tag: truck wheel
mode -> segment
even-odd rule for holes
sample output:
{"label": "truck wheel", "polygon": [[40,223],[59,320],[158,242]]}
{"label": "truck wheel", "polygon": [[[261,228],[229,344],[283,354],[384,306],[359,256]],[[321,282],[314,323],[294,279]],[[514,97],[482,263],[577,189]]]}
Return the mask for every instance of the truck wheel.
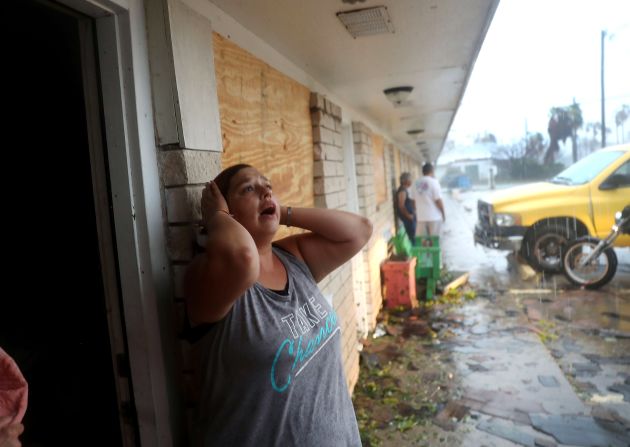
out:
{"label": "truck wheel", "polygon": [[533,268],[538,271],[550,273],[558,273],[562,271],[562,255],[564,248],[568,241],[575,238],[574,230],[560,224],[548,225],[531,230],[529,235],[524,239],[523,254]]}

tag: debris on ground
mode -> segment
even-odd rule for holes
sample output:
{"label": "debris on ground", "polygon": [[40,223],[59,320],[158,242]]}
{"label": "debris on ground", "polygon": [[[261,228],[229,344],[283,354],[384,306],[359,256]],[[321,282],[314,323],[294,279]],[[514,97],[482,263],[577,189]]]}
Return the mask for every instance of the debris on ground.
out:
{"label": "debris on ground", "polygon": [[448,292],[453,289],[456,289],[462,286],[468,282],[470,275],[468,272],[459,276],[450,282],[445,286],[444,287],[444,292]]}
{"label": "debris on ground", "polygon": [[422,302],[419,307],[412,309],[401,307],[384,310],[379,314],[375,332],[362,342],[360,377],[354,391],[353,400],[364,446],[399,446],[419,442],[428,445],[449,445],[449,431],[453,430],[457,422],[468,415],[468,407],[459,399],[455,377],[455,369],[448,350],[441,348],[440,343],[448,341],[462,324],[463,317],[453,311],[466,302],[476,298],[476,292],[464,282],[459,274],[455,280],[460,279],[460,283],[432,301]]}

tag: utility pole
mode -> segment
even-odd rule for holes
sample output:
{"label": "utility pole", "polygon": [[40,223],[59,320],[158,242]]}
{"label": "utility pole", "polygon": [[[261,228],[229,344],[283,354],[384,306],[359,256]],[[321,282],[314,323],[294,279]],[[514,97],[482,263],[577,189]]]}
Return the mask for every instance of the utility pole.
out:
{"label": "utility pole", "polygon": [[605,44],[606,30],[602,30],[601,33],[601,135],[602,141],[601,146],[602,148],[606,147],[606,136],[605,113],[605,99],[604,76],[604,50]]}

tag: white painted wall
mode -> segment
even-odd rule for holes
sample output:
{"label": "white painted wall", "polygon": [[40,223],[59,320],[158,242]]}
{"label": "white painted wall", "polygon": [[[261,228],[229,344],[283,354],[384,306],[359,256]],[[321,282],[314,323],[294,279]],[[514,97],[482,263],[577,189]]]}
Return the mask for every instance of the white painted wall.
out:
{"label": "white painted wall", "polygon": [[156,131],[159,145],[177,145],[181,148],[201,150],[222,151],[222,143],[214,64],[211,24],[206,18],[178,0],[152,0],[147,11],[147,30]]}
{"label": "white painted wall", "polygon": [[170,30],[175,77],[176,107],[179,119],[179,143],[182,148],[222,151],[218,98],[216,92],[216,85],[212,39],[212,31],[209,21],[179,0],[169,0]]}

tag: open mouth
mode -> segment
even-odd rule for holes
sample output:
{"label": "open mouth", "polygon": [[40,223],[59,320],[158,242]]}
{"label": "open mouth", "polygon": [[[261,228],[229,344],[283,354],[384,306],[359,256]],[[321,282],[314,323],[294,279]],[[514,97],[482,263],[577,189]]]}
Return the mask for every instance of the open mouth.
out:
{"label": "open mouth", "polygon": [[271,206],[265,208],[260,214],[263,215],[275,215],[276,210],[276,206],[275,205],[271,205]]}

